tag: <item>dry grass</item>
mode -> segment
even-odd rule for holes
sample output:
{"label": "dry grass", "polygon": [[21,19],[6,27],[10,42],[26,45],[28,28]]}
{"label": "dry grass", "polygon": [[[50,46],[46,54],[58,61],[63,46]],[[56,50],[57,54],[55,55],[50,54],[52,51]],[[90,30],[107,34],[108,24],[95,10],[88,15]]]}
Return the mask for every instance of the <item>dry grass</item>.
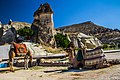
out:
{"label": "dry grass", "polygon": [[55,54],[59,53],[63,53],[65,51],[61,48],[53,48],[49,46],[43,46],[46,51],[50,53],[55,53]]}

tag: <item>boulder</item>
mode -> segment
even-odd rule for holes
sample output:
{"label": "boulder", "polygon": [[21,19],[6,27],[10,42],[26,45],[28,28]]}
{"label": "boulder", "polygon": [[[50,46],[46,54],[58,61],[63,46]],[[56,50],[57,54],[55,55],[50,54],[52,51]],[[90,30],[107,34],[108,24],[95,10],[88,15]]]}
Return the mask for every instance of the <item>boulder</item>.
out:
{"label": "boulder", "polygon": [[67,34],[68,37],[70,41],[74,43],[75,47],[78,48],[81,46],[85,46],[89,49],[93,49],[99,46],[102,46],[101,41],[100,43],[100,39],[99,41],[96,37],[86,35],[82,33],[78,32],[80,33],[64,33]]}
{"label": "boulder", "polygon": [[14,33],[13,33],[11,29],[9,29],[4,32],[2,38],[1,36],[1,41],[7,43],[8,43],[12,42],[16,40],[15,38],[16,38]]}

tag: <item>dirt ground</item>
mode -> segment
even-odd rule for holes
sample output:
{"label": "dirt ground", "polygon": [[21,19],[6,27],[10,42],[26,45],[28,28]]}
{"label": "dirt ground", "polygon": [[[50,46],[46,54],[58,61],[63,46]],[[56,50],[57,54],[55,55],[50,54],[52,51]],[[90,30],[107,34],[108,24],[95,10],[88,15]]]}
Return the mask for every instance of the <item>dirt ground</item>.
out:
{"label": "dirt ground", "polygon": [[16,71],[14,72],[5,71],[1,70],[0,75],[0,80],[120,80],[120,65],[116,65],[106,68],[94,70],[95,69],[90,70],[86,69],[82,70],[84,69],[76,70],[67,70],[67,67],[35,67],[28,69],[30,70],[18,69],[16,67]]}

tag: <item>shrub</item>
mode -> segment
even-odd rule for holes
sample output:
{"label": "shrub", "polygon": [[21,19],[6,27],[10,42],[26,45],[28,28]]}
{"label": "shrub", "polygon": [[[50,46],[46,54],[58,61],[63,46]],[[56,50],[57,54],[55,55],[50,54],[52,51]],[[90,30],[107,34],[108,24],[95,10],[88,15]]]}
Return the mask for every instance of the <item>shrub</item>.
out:
{"label": "shrub", "polygon": [[25,28],[22,28],[18,30],[17,29],[17,33],[21,36],[25,36],[23,37],[28,36],[32,36],[33,35],[33,31],[28,27],[23,27]]}
{"label": "shrub", "polygon": [[110,46],[108,44],[104,44],[103,47],[103,49],[106,49]]}
{"label": "shrub", "polygon": [[116,46],[113,44],[108,47],[112,48],[115,48]]}
{"label": "shrub", "polygon": [[70,42],[67,37],[67,36],[59,33],[55,35],[55,39],[57,44],[57,47],[67,48]]}

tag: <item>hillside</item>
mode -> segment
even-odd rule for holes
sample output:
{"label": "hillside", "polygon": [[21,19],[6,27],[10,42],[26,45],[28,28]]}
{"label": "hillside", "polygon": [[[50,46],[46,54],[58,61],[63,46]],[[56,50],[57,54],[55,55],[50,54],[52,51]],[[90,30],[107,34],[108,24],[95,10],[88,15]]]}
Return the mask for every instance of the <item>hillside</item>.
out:
{"label": "hillside", "polygon": [[97,25],[90,21],[86,21],[88,22],[84,22],[79,24],[75,24],[68,26],[61,27],[56,29],[58,31],[69,32],[70,33],[77,32],[81,32],[85,34],[94,36],[98,38],[98,39],[102,41],[102,43],[112,43],[112,42],[116,43],[120,43],[119,39],[120,41],[120,31],[117,29],[111,30],[113,29],[106,28],[102,26]]}
{"label": "hillside", "polygon": [[[31,27],[31,24],[26,22],[12,22],[11,25],[17,30],[21,28],[27,27]],[[3,27],[7,29],[11,27],[10,25],[6,24],[2,26],[5,26]]]}
{"label": "hillside", "polygon": [[31,27],[31,24],[30,23],[22,22],[12,22],[12,24],[17,30],[21,28],[27,27]]}
{"label": "hillside", "polygon": [[[57,28],[56,30],[59,31],[67,32],[72,33],[77,32],[81,32],[85,34],[94,36],[98,38],[98,39],[102,41],[102,43],[117,43],[115,44],[120,43],[120,30],[116,29],[113,30],[113,29],[106,28],[102,26],[97,25],[94,23],[90,21],[86,21],[88,22],[84,22],[79,24],[75,24],[67,26]],[[17,30],[26,26],[29,27],[31,26],[31,24],[24,22],[12,22],[13,27],[17,28],[15,29]],[[6,28],[11,27],[7,24],[3,26],[5,27],[3,28]]]}

